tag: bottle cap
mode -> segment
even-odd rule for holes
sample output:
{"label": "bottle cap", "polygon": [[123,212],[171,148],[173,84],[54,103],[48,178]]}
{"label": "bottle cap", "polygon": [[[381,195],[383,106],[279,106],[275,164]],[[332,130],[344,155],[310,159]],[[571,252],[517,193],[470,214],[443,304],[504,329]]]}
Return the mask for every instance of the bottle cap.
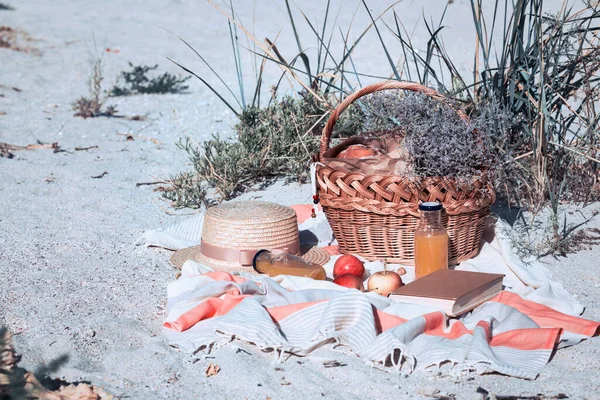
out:
{"label": "bottle cap", "polygon": [[256,272],[263,273],[265,272],[258,271],[256,268],[256,262],[258,258],[262,253],[269,252],[269,250],[264,249],[260,249],[262,250],[256,251],[258,252],[254,255],[252,263],[253,268]]}
{"label": "bottle cap", "polygon": [[438,211],[443,209],[442,204],[438,202],[424,202],[419,204],[419,209],[425,211]]}

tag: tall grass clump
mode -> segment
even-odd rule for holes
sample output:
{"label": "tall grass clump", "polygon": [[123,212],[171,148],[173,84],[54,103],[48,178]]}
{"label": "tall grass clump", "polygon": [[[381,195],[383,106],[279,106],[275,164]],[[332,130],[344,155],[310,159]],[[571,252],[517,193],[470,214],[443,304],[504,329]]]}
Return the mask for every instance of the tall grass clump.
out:
{"label": "tall grass clump", "polygon": [[88,78],[88,90],[89,92],[87,96],[82,96],[72,103],[72,110],[75,112],[74,115],[85,119],[90,118],[103,116],[112,117],[118,112],[116,106],[112,105],[105,106],[106,101],[108,96],[103,93],[102,84],[104,77],[104,66],[102,57],[90,57],[90,74]]}
{"label": "tall grass clump", "polygon": [[[278,48],[274,40],[259,41],[240,21],[232,7],[228,12],[209,1],[214,7],[226,17],[230,34],[234,69],[238,87],[231,87],[200,53],[182,38],[178,37],[190,50],[194,52],[223,88],[216,88],[207,79],[175,61],[171,61],[199,80],[233,112],[238,120],[234,127],[235,136],[227,139],[217,136],[199,145],[189,138],[180,142],[179,146],[187,153],[194,170],[185,172],[171,178],[169,187],[162,194],[177,207],[198,207],[205,204],[228,199],[257,183],[280,177],[292,181],[305,182],[308,177],[308,166],[312,156],[318,149],[320,133],[326,121],[326,117],[339,100],[341,94],[348,94],[343,82],[349,82],[348,78],[342,78],[342,85],[337,84],[336,72],[345,77],[344,66],[351,61],[351,53],[372,25],[368,26],[352,44],[347,43],[348,32],[344,37],[345,49],[340,59],[334,58],[329,49],[335,30],[325,39],[321,36],[330,22],[329,1],[325,7],[325,19],[323,25],[317,29],[305,18],[317,40],[317,54],[312,67],[297,31],[290,3],[286,2],[290,22],[293,27],[298,52],[291,58],[286,58]],[[243,79],[244,64],[241,57],[241,47],[247,47],[254,57],[253,69],[255,77],[255,85],[250,89]],[[270,95],[267,100],[263,99],[263,74],[267,63],[276,65],[281,71],[280,78],[270,86]],[[279,88],[283,82],[298,86],[299,90],[293,94],[279,95]],[[348,115],[341,120],[339,131],[350,131],[357,126]],[[242,46],[239,32],[244,34],[249,42]]]}
{"label": "tall grass clump", "polygon": [[600,139],[598,113],[600,54],[598,31],[600,27],[600,10],[589,2],[583,9],[576,10],[565,1],[557,14],[543,14],[543,0],[521,0],[516,3],[513,19],[507,23],[503,30],[510,33],[503,41],[502,53],[492,57],[491,37],[486,40],[485,22],[480,12],[482,0],[473,1],[474,18],[482,55],[481,78],[476,89],[476,97],[498,99],[514,113],[525,116],[521,135],[506,143],[501,150],[518,153],[522,161],[518,164],[522,179],[526,184],[513,186],[530,197],[531,203],[540,206],[548,199],[555,216],[561,202],[565,200],[586,202],[598,198],[597,182],[599,157],[597,144]]}

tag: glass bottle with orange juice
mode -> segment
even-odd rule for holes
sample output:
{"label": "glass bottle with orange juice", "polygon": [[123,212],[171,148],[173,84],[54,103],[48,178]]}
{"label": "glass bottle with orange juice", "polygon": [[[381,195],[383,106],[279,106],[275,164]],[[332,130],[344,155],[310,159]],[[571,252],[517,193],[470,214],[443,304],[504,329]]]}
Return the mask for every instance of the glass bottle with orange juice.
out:
{"label": "glass bottle with orange juice", "polygon": [[326,280],[326,271],[319,265],[309,262],[298,256],[292,254],[284,253],[275,254],[267,250],[261,250],[256,253],[253,262],[253,266],[256,272],[268,275],[272,277],[279,275],[287,275],[307,277],[317,280]]}
{"label": "glass bottle with orange juice", "polygon": [[448,268],[448,235],[442,223],[441,218],[442,204],[435,202],[425,202],[418,205],[421,212],[421,218],[415,233],[414,243],[415,275],[417,279],[438,270]]}

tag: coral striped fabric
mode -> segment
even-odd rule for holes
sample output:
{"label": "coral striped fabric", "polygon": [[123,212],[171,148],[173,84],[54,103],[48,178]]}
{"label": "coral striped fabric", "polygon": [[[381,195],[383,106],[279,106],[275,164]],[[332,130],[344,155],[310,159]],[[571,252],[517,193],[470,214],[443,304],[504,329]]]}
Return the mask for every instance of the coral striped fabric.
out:
{"label": "coral striped fabric", "polygon": [[[168,309],[163,331],[170,343],[188,352],[225,344],[235,339],[253,343],[260,348],[276,350],[282,358],[291,354],[305,357],[323,346],[343,345],[366,362],[380,368],[400,370],[404,373],[426,370],[452,373],[466,371],[481,373],[495,372],[527,379],[535,379],[548,361],[554,349],[575,344],[587,338],[598,335],[600,323],[580,318],[584,307],[558,282],[554,281],[545,267],[537,262],[523,263],[511,250],[506,234],[507,224],[497,221],[494,241],[485,244],[477,257],[461,264],[458,269],[504,274],[505,292],[458,319],[449,319],[441,312],[418,304],[398,303],[378,295],[340,287],[330,282],[287,276],[271,278],[262,276],[246,278],[214,271],[191,260],[184,264],[181,277],[168,285]],[[163,230],[150,231],[145,234],[146,244],[172,248],[179,248],[198,243],[202,222],[202,215]],[[310,231],[322,247],[332,244],[332,234],[321,212],[317,219],[299,220],[299,228]],[[330,276],[337,253],[334,246],[329,248],[333,259],[324,267]],[[372,273],[382,269],[381,263],[373,262],[364,265]],[[411,267],[406,267],[408,273],[403,278],[407,283],[415,277]],[[301,217],[306,215],[301,206],[297,213]]]}
{"label": "coral striped fabric", "polygon": [[[444,366],[483,373],[494,372],[533,380],[547,363],[553,350],[560,341],[586,338],[598,333],[599,323],[571,316],[525,299],[514,293],[504,292],[460,320],[448,320],[442,312],[431,312],[408,319],[399,316],[395,309],[416,307],[415,305],[395,303],[378,295],[349,289],[344,291],[330,282],[320,282],[317,288],[311,288],[311,279],[290,277],[264,278],[254,281],[232,276],[223,272],[184,276],[169,286],[169,311],[164,330],[171,343],[187,351],[227,343],[234,338],[256,344],[260,348],[303,356],[323,346],[335,343],[347,346],[355,354],[376,366],[399,369],[407,373],[417,370],[437,370]],[[305,288],[294,292],[287,289],[292,286]]]}

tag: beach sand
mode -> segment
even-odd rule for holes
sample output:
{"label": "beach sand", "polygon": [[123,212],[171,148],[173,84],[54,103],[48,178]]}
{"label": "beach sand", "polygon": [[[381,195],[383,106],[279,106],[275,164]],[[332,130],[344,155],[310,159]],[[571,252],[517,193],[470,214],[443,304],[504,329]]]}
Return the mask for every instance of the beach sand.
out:
{"label": "beach sand", "polygon": [[[174,279],[175,271],[167,263],[169,252],[138,245],[144,230],[167,226],[188,217],[189,210],[174,211],[150,186],[135,186],[139,182],[157,181],[188,168],[186,154],[174,145],[186,133],[199,142],[216,133],[230,134],[234,115],[198,81],[190,81],[189,94],[149,95],[110,99],[122,115],[148,115],[146,121],[133,121],[121,118],[94,118],[86,120],[72,116],[71,103],[86,92],[90,53],[103,54],[107,89],[128,63],[158,65],[160,71],[181,72],[164,57],[168,56],[208,77],[209,71],[185,45],[160,27],[172,30],[191,42],[232,85],[236,85],[226,20],[206,2],[190,0],[130,0],[110,3],[100,2],[30,0],[26,2],[2,0],[16,9],[0,12],[0,24],[28,32],[32,39],[23,43],[38,52],[0,51],[0,113],[0,142],[21,145],[57,142],[65,152],[43,149],[15,152],[15,159],[0,158],[0,323],[14,332],[17,350],[23,354],[22,366],[34,371],[47,366],[52,377],[72,381],[87,380],[116,395],[134,399],[209,398],[213,399],[424,398],[453,394],[462,399],[480,399],[479,386],[496,395],[566,394],[572,398],[599,398],[600,341],[596,338],[557,352],[537,380],[529,381],[496,375],[461,377],[439,377],[429,373],[416,373],[407,377],[372,369],[355,356],[328,349],[318,352],[315,356],[340,360],[341,366],[326,368],[319,358],[293,358],[279,365],[275,354],[262,352],[248,344],[237,342],[208,354],[187,355],[169,347],[161,335],[168,282]],[[544,258],[552,272],[587,307],[583,317],[600,321],[600,250],[596,248],[558,259]],[[446,21],[448,51],[457,54],[460,71],[470,71],[473,40],[469,1],[458,0],[449,5]],[[275,37],[283,29],[277,45],[291,58],[296,49],[286,18],[284,1],[257,1],[256,26],[258,38]],[[309,202],[309,187],[278,183],[264,191],[247,193],[243,198],[257,198],[289,204]],[[388,73],[389,69],[375,34],[367,35],[353,60],[374,73]],[[446,1],[404,1],[395,7],[408,30],[420,20],[422,11],[439,18]],[[298,1],[307,15],[322,18],[323,1]],[[237,12],[247,25],[252,26],[252,1],[238,1]],[[340,9],[338,24],[347,28],[358,2]],[[354,25],[359,33],[369,22],[364,9],[359,9]],[[207,379],[204,371],[210,362],[221,367],[219,374]],[[264,80],[270,84],[280,75],[276,67],[268,70]],[[380,2],[371,1],[375,15],[384,7]],[[252,70],[249,66],[244,72],[250,81]],[[99,147],[80,152],[75,147]],[[336,13],[341,1],[331,3]]]}

